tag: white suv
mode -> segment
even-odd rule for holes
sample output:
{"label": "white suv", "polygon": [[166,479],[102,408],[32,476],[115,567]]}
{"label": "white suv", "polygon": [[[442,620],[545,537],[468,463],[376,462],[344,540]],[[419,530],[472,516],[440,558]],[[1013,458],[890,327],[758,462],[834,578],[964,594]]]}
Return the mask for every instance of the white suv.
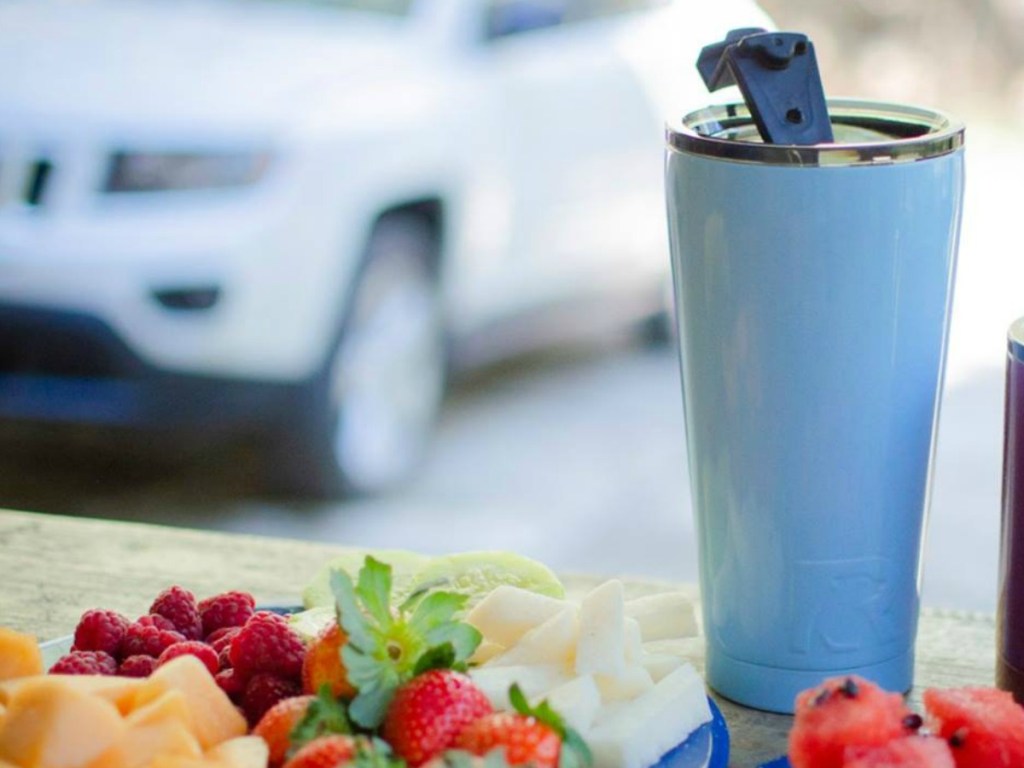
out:
{"label": "white suv", "polygon": [[747,0],[672,5],[654,0],[101,0],[92,2],[14,1],[0,5],[0,418],[142,426],[254,427],[270,437],[271,471],[289,489],[321,494],[383,489],[415,465],[439,408],[450,351],[473,357],[486,330],[570,301],[601,308],[576,320],[601,324],[658,295],[668,272],[660,164],[663,115],[708,101],[693,66],[699,48],[734,27],[765,25],[763,14]]}

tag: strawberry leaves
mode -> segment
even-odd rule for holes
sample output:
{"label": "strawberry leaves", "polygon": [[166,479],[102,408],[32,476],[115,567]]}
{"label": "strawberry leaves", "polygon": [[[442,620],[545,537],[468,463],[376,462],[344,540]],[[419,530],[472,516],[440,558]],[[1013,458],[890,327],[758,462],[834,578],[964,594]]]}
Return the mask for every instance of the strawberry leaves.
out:
{"label": "strawberry leaves", "polygon": [[562,744],[560,751],[558,768],[585,768],[593,764],[593,756],[582,736],[568,725],[562,717],[550,705],[547,700],[543,700],[536,706],[532,708],[518,684],[513,684],[509,691],[509,700],[516,712],[525,716],[531,717],[549,727],[560,737]]}
{"label": "strawberry leaves", "polygon": [[349,637],[341,652],[349,680],[359,693],[348,707],[352,722],[370,731],[378,727],[397,688],[405,682],[426,669],[445,668],[463,669],[481,641],[481,635],[474,627],[454,619],[455,614],[463,608],[467,597],[446,592],[422,590],[411,596],[396,609],[391,608],[392,575],[391,567],[368,556],[355,584],[343,570],[332,571],[330,584],[335,598],[339,623]]}
{"label": "strawberry leaves", "polygon": [[316,698],[308,705],[303,716],[295,725],[289,736],[291,746],[289,752],[292,754],[306,744],[321,736],[331,734],[351,734],[352,730],[345,704],[334,697],[329,684],[323,684]]}

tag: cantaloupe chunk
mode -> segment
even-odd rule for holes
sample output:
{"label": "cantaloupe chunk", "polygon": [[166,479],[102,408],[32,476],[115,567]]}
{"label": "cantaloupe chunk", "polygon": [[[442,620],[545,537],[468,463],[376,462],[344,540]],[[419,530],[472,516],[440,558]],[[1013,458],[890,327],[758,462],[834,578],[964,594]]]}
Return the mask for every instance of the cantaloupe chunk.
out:
{"label": "cantaloupe chunk", "polygon": [[114,704],[122,715],[128,714],[134,707],[135,692],[143,684],[144,680],[139,678],[99,675],[51,675],[50,679],[59,679],[67,685],[87,694],[97,696]]}
{"label": "cantaloupe chunk", "polygon": [[221,762],[215,760],[203,757],[198,758],[179,756],[163,755],[159,755],[149,763],[148,768],[229,768]]}
{"label": "cantaloupe chunk", "polygon": [[16,632],[10,629],[0,627],[0,681],[42,674],[44,670],[42,657],[38,643],[35,638],[29,635]]}
{"label": "cantaloupe chunk", "polygon": [[[113,703],[122,714],[126,714],[134,705],[134,690],[143,683],[143,679],[100,675],[47,675],[47,679],[59,681],[67,687],[88,695],[94,695]],[[9,701],[19,688],[26,684],[31,684],[39,678],[38,677],[19,678],[0,683],[0,704]]]}
{"label": "cantaloupe chunk", "polygon": [[86,694],[50,677],[38,676],[17,687],[9,702],[7,714],[0,728],[0,757],[25,768],[124,768],[123,742],[126,727],[116,707],[106,700]]}
{"label": "cantaloupe chunk", "polygon": [[158,755],[180,756],[198,758],[202,756],[202,750],[194,732],[193,719],[183,694],[176,690],[170,690],[149,703],[136,709],[126,718],[127,732],[125,738],[125,749],[129,768],[140,768],[149,764],[152,759]]}
{"label": "cantaloupe chunk", "polygon": [[195,735],[204,751],[230,738],[245,735],[247,731],[247,723],[228,697],[216,683],[203,663],[196,657],[187,655],[178,657],[158,668],[135,692],[134,704],[137,709],[154,701],[169,691],[178,691],[183,695],[186,706],[191,715]]}
{"label": "cantaloupe chunk", "polygon": [[264,739],[258,736],[244,736],[228,740],[208,751],[206,755],[208,759],[212,759],[224,764],[230,768],[265,768],[269,758],[269,748]]}

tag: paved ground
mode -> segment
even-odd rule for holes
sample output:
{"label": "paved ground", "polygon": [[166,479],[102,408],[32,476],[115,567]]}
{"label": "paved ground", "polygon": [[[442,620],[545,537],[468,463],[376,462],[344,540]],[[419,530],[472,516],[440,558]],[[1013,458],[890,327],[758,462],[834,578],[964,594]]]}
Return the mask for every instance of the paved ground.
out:
{"label": "paved ground", "polygon": [[[307,506],[259,497],[255,491],[254,466],[244,447],[226,451],[208,448],[202,461],[135,462],[123,451],[80,449],[69,457],[20,443],[0,459],[0,504],[20,508],[155,521],[367,545],[401,546],[430,551],[475,548],[512,548],[538,557],[558,568],[694,579],[696,571],[675,352],[612,341],[598,346],[557,351],[493,371],[463,384],[452,398],[430,460],[415,483],[388,499]],[[924,581],[924,602],[971,610],[994,609],[999,516],[1004,335],[1009,321],[1024,313],[1024,261],[1011,231],[1019,205],[1009,190],[1008,165],[1023,168],[1021,152],[999,138],[981,136],[973,149],[946,393],[942,416]]]}

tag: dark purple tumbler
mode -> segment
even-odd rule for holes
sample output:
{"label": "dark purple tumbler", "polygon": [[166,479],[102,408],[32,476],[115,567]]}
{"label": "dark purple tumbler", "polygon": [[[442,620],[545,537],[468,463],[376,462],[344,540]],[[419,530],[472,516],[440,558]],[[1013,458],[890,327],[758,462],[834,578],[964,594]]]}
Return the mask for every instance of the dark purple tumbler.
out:
{"label": "dark purple tumbler", "polygon": [[996,679],[998,687],[1012,692],[1018,702],[1024,703],[1024,317],[1011,324],[1008,335],[1008,349],[1005,402],[1002,524],[997,625],[997,660]]}

